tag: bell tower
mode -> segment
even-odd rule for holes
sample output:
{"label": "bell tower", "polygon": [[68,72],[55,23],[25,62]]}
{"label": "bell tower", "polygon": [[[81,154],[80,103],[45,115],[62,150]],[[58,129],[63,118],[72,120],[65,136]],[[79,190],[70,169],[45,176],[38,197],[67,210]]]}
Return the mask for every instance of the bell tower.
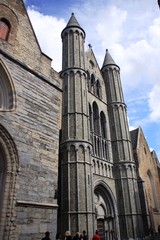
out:
{"label": "bell tower", "polygon": [[87,84],[85,68],[85,62],[84,45],[85,33],[77,21],[73,13],[66,27],[62,32],[63,53],[62,68],[61,76],[63,80],[62,129],[60,147],[60,158],[59,162],[60,170],[60,215],[59,217],[60,221],[59,225],[60,227],[59,231],[63,234],[66,230],[70,230],[74,235],[77,231],[81,232],[85,229],[89,235],[93,235],[93,217],[94,219],[93,202],[92,172],[91,159],[91,152],[92,146],[90,141],[88,111],[87,88]]}

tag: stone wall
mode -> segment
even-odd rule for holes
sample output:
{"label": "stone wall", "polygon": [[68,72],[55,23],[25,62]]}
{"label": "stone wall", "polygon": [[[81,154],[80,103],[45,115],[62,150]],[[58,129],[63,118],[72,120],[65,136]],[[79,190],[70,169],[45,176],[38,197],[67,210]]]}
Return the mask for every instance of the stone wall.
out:
{"label": "stone wall", "polygon": [[[0,57],[3,63],[10,74],[15,89],[16,97],[16,105],[15,110],[0,112],[0,123],[10,134],[16,146],[19,160],[19,168],[16,185],[15,196],[16,207],[13,205],[12,212],[12,220],[9,229],[4,230],[10,235],[9,239],[28,239],[41,238],[46,230],[50,230],[52,237],[56,235],[57,203],[56,195],[57,189],[58,163],[59,129],[60,127],[61,94],[61,89],[52,83],[48,79],[43,77],[32,71],[25,66],[5,54],[1,54]],[[55,72],[55,78],[53,79],[56,83],[56,77],[60,84],[59,76]],[[5,221],[5,215],[3,220]]]}
{"label": "stone wall", "polygon": [[0,39],[0,48],[6,51],[20,61],[21,61],[32,69],[44,75],[48,76],[48,77],[52,75],[51,63],[52,59],[43,53],[42,52],[33,29],[27,13],[25,9],[23,1],[0,0],[0,18],[2,17],[7,19],[10,22],[11,26],[10,33],[7,41]]}
{"label": "stone wall", "polygon": [[144,182],[144,185],[146,190],[148,205],[150,213],[151,219],[152,229],[153,227],[154,231],[158,232],[158,226],[160,223],[160,190],[159,186],[160,184],[158,175],[157,164],[156,160],[153,158],[145,138],[141,129],[139,132],[139,137],[138,141],[139,145],[138,144],[137,152],[139,167],[139,174],[141,178]]}

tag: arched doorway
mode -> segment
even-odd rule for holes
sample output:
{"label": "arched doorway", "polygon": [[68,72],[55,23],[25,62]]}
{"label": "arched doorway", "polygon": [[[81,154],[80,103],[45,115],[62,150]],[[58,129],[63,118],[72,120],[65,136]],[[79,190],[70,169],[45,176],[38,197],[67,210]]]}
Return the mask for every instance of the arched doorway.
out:
{"label": "arched doorway", "polygon": [[96,217],[96,228],[98,231],[101,238],[101,240],[108,240],[119,239],[119,229],[117,213],[117,209],[115,199],[113,194],[111,190],[105,182],[101,181],[102,182],[99,181],[96,185],[94,191],[94,198]]}
{"label": "arched doorway", "polygon": [[5,178],[6,168],[6,164],[4,152],[2,147],[0,145],[0,218],[2,214],[2,203],[4,192],[4,186]]}
{"label": "arched doorway", "polygon": [[15,189],[17,176],[19,165],[18,156],[17,152],[16,147],[10,135],[4,127],[0,124],[0,239],[9,239],[11,235],[14,230],[13,226],[14,224],[14,218],[15,196]]}

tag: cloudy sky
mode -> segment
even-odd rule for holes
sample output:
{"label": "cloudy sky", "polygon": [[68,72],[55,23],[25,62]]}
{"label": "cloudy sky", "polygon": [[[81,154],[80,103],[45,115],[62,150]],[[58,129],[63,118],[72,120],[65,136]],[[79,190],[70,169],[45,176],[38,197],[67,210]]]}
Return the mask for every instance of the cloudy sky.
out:
{"label": "cloudy sky", "polygon": [[101,69],[106,49],[108,49],[114,60],[121,67],[121,79],[124,92],[125,101],[127,105],[130,129],[136,128],[141,126],[150,148],[155,150],[160,160],[160,69],[160,10],[156,0],[24,0],[25,4],[33,26],[42,50],[45,53],[53,59],[52,65],[55,70],[61,71],[61,32],[66,25],[73,11],[79,23],[86,33],[86,49],[90,43]]}

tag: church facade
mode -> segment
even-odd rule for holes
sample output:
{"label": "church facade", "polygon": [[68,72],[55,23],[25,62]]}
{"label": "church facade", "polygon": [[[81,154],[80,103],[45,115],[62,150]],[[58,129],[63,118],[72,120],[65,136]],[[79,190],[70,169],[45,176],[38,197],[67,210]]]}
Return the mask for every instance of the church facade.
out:
{"label": "church facade", "polygon": [[106,49],[103,67],[99,69],[91,44],[86,52],[84,48],[85,31],[81,28],[73,13],[61,36],[63,48],[62,70],[59,74],[51,66],[51,59],[42,52],[39,45],[22,0],[0,0],[0,239],[21,240],[41,239],[48,230],[53,240],[58,231],[62,237],[66,230],[70,230],[73,234],[85,230],[90,240],[97,228],[102,239],[140,239],[149,234],[148,230],[152,225],[156,233],[160,224],[158,217],[154,217],[154,222],[150,217],[150,209],[156,209],[148,207],[145,192],[148,185],[144,185],[140,179],[147,182],[147,175],[150,179],[152,186],[156,180],[156,189],[150,192],[148,196],[154,195],[151,201],[155,204],[157,211],[154,215],[159,214],[160,194],[158,188],[159,180],[154,163],[154,175],[152,179],[152,163],[146,177],[137,161],[136,148],[133,152],[133,134],[130,135],[126,110],[120,78],[120,69]]}

